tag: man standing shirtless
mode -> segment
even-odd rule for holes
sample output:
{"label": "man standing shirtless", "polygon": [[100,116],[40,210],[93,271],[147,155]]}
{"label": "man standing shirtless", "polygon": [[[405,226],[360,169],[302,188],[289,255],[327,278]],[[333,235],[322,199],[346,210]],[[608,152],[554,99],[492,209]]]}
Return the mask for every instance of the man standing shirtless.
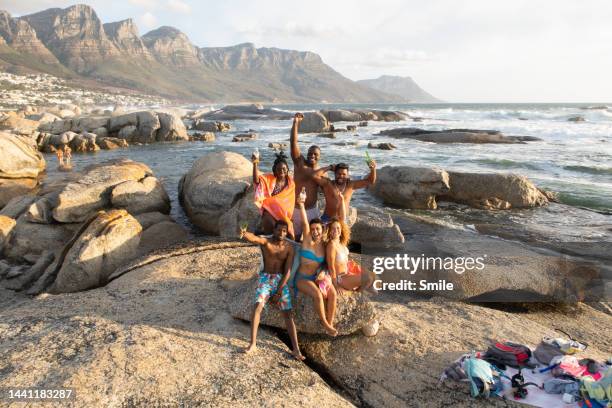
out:
{"label": "man standing shirtless", "polygon": [[324,193],[326,202],[324,214],[321,218],[324,223],[328,223],[333,218],[338,218],[346,221],[345,217],[349,215],[350,203],[354,190],[367,187],[374,184],[376,180],[376,162],[373,160],[369,160],[368,165],[370,172],[366,178],[359,180],[351,180],[349,176],[349,168],[348,164],[342,163],[336,164],[333,168],[335,177],[333,181],[324,176],[326,168],[321,169],[317,171],[314,178],[322,188]]}
{"label": "man standing shirtless", "polygon": [[[315,171],[319,168],[318,164],[321,152],[319,147],[315,145],[311,146],[308,150],[306,159],[301,153],[298,143],[298,133],[299,125],[303,118],[302,113],[296,113],[294,117],[291,132],[290,142],[291,148],[291,155],[294,165],[294,175],[296,202],[297,203],[299,193],[305,188],[307,198],[304,204],[309,221],[320,216],[317,201],[319,187],[317,183],[314,179]],[[295,236],[296,240],[300,240],[302,231],[301,212],[297,207],[293,213],[292,219],[295,231]]]}
{"label": "man standing shirtless", "polygon": [[263,238],[249,232],[245,228],[241,228],[240,237],[252,243],[260,245],[262,251],[264,264],[263,269],[260,273],[256,294],[255,305],[251,320],[251,338],[250,345],[243,351],[248,354],[256,350],[256,338],[262,311],[267,301],[279,306],[285,319],[286,326],[292,345],[292,355],[298,360],[305,360],[299,349],[296,326],[293,319],[291,297],[288,283],[294,256],[294,246],[285,240],[288,230],[287,222],[278,219],[275,224],[272,238]]}

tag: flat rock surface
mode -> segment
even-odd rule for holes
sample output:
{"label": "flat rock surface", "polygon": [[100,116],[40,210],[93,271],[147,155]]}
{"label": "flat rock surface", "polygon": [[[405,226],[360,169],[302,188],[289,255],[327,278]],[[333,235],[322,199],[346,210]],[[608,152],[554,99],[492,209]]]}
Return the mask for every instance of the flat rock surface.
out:
{"label": "flat rock surface", "polygon": [[351,406],[349,402],[330,388],[318,375],[304,364],[291,359],[286,345],[265,328],[260,328],[257,352],[247,357],[239,351],[247,345],[249,326],[229,316],[226,303],[231,286],[252,271],[253,260],[258,258],[259,249],[251,247],[199,251],[163,259],[136,268],[102,288],[81,293],[39,296],[31,299],[0,289],[0,387],[39,386],[75,387],[77,399],[64,406],[103,406],[107,407],[168,405],[201,406],[260,406],[264,402],[272,406]]}

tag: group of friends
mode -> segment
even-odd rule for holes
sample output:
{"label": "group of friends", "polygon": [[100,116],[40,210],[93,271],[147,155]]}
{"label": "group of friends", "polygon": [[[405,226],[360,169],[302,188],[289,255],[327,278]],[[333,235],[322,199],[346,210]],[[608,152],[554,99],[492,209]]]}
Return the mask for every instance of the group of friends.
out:
{"label": "group of friends", "polygon": [[[320,168],[321,149],[313,144],[308,150],[305,158],[301,152],[298,143],[298,131],[303,115],[296,112],[291,130],[290,149],[294,168],[292,177],[284,152],[278,154],[272,168],[272,173],[262,174],[259,169],[259,153],[252,155],[255,202],[261,213],[261,234],[250,233],[245,226],[241,227],[240,238],[261,246],[264,266],[260,269],[251,322],[251,342],[244,352],[249,353],[256,349],[256,340],[260,317],[267,302],[279,308],[285,319],[286,326],[292,345],[292,355],[299,360],[304,359],[300,351],[293,315],[293,305],[298,294],[310,297],[322,326],[330,336],[336,336],[338,332],[334,325],[337,295],[342,291],[373,290],[374,274],[362,272],[360,266],[349,258],[350,229],[347,222],[352,195],[356,189],[365,188],[376,182],[376,162],[368,158],[367,162],[371,173],[363,179],[353,181],[349,175],[349,166],[344,162]],[[322,190],[325,200],[325,207],[322,214],[318,206],[318,195]],[[332,180],[326,175],[329,171],[335,173]]]}

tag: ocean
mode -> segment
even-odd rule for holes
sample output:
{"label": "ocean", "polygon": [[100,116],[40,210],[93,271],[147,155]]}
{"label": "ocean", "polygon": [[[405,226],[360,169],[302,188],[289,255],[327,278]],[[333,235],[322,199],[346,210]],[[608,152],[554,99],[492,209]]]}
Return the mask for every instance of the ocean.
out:
{"label": "ocean", "polygon": [[[540,228],[545,227],[562,239],[599,241],[612,236],[612,103],[607,108],[589,109],[607,104],[432,104],[422,105],[400,104],[295,104],[270,106],[283,111],[309,111],[322,109],[365,108],[401,111],[422,119],[417,122],[410,120],[399,122],[369,122],[368,127],[360,127],[354,132],[339,132],[334,139],[320,137],[315,134],[299,135],[302,152],[314,143],[322,148],[322,165],[343,161],[350,164],[353,178],[366,174],[365,151],[377,161],[379,168],[389,165],[438,166],[447,170],[514,173],[526,176],[541,188],[557,192],[561,203],[545,209],[519,210],[494,214],[458,206],[444,207],[440,210],[414,212],[465,228],[476,220],[482,222],[491,217],[510,223],[531,223]],[[181,224],[190,225],[178,203],[178,182],[198,158],[209,152],[223,150],[236,152],[249,157],[256,146],[262,155],[261,170],[270,172],[275,152],[267,146],[271,142],[288,143],[291,121],[265,120],[231,120],[232,131],[218,134],[215,142],[190,142],[133,146],[128,149],[73,155],[73,163],[77,169],[106,159],[125,157],[146,163],[163,182],[172,200],[172,214]],[[416,127],[433,130],[460,128],[499,130],[506,135],[535,136],[543,140],[524,144],[436,144],[407,139],[397,139],[376,135],[382,130],[398,127]],[[231,142],[234,134],[254,130],[258,135],[258,140],[240,143]],[[363,190],[355,194],[353,204],[382,204]],[[397,150],[387,151],[367,148],[368,142],[390,142],[397,146]],[[49,176],[56,174],[53,155],[47,155]],[[585,122],[572,122],[567,120],[577,116],[583,117]],[[338,122],[335,127],[345,127],[348,123]]]}

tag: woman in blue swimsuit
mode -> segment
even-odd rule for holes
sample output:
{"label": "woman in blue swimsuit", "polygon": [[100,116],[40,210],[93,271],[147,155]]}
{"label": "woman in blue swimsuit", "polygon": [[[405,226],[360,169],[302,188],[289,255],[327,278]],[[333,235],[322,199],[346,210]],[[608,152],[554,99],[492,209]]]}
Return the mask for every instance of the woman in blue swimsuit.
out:
{"label": "woman in blue swimsuit", "polygon": [[301,212],[302,230],[302,239],[300,255],[301,256],[300,263],[295,279],[298,290],[313,299],[315,309],[327,333],[332,336],[337,336],[337,331],[333,325],[336,309],[336,291],[332,284],[327,286],[326,294],[323,294],[317,283],[318,276],[322,271],[326,252],[323,234],[323,224],[319,218],[312,219],[309,223],[304,204],[305,200],[303,192],[297,199],[298,207]]}

